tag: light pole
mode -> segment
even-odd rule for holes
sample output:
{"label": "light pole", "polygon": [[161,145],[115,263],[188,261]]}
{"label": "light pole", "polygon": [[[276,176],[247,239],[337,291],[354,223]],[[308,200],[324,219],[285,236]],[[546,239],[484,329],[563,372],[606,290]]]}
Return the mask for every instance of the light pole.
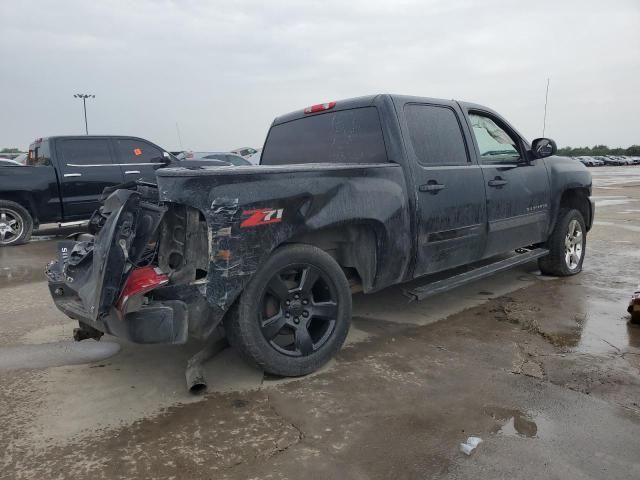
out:
{"label": "light pole", "polygon": [[86,99],[89,98],[95,98],[95,95],[89,94],[83,94],[79,93],[77,94],[73,94],[74,98],[79,98],[83,100],[85,127],[86,135],[88,135],[87,113],[86,110]]}

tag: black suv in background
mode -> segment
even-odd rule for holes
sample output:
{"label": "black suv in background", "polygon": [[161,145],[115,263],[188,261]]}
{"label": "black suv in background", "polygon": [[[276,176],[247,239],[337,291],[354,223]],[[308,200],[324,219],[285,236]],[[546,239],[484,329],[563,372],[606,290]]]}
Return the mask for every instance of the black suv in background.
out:
{"label": "black suv in background", "polygon": [[29,147],[28,159],[24,167],[0,168],[0,246],[20,244],[29,240],[33,228],[44,223],[60,223],[87,220],[99,205],[99,199],[105,188],[130,181],[141,180],[156,183],[155,170],[176,161],[175,157],[160,147],[144,139],[127,136],[57,136],[35,140]]}

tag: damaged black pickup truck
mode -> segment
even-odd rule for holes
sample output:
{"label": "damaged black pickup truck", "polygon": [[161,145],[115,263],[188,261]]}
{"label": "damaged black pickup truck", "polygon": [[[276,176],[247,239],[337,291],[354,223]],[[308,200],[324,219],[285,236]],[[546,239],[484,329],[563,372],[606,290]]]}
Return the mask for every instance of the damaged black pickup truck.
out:
{"label": "damaged black pickup truck", "polygon": [[392,95],[378,95],[316,105],[276,118],[269,131],[259,166],[168,168],[157,171],[157,186],[137,182],[111,192],[91,222],[92,233],[59,244],[59,258],[48,267],[50,290],[57,307],[80,324],[81,330],[90,337],[106,332],[139,343],[183,343],[190,337],[205,340],[221,330],[244,357],[269,373],[294,377],[316,370],[341,348],[350,326],[353,290],[369,293],[423,276],[426,285],[405,292],[415,300],[536,258],[543,274],[562,276],[581,272],[588,232],[594,218],[590,172],[576,160],[551,156],[557,151],[554,141],[540,137],[530,144],[504,118],[486,107],[464,102]]}

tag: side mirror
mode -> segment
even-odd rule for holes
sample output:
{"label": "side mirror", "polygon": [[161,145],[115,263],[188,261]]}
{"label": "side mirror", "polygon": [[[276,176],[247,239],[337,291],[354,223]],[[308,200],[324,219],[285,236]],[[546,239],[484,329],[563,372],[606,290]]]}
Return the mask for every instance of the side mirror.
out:
{"label": "side mirror", "polygon": [[532,141],[531,151],[533,158],[545,158],[554,155],[557,151],[557,146],[554,140],[547,138],[538,138]]}

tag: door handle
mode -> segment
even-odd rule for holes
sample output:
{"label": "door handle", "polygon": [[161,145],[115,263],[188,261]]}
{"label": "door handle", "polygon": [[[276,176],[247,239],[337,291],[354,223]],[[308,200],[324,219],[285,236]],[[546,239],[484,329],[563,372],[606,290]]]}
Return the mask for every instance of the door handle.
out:
{"label": "door handle", "polygon": [[419,191],[422,192],[426,192],[431,194],[435,194],[440,193],[438,192],[446,187],[444,186],[446,185],[437,183],[437,181],[433,180],[429,180],[427,183],[419,186]]}
{"label": "door handle", "polygon": [[494,187],[499,188],[507,184],[509,182],[499,177],[495,177],[494,179],[489,181],[488,184],[490,187]]}
{"label": "door handle", "polygon": [[71,177],[80,177],[83,175],[80,173],[67,173],[62,176],[66,178]]}
{"label": "door handle", "polygon": [[125,175],[130,174],[140,174],[140,171],[136,170],[131,170],[129,171],[125,171]]}

